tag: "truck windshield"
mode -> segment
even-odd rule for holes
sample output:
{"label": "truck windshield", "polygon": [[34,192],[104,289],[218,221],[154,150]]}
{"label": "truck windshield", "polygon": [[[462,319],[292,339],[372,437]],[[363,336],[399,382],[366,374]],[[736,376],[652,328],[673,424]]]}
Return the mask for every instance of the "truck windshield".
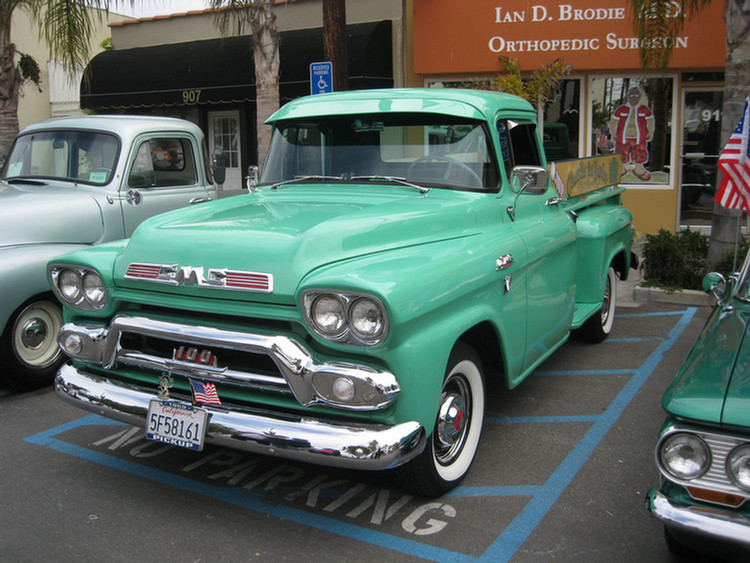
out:
{"label": "truck windshield", "polygon": [[330,182],[338,180],[347,182],[392,179],[408,182],[419,186],[487,190],[497,189],[499,185],[498,170],[486,129],[482,122],[450,116],[426,114],[381,114],[366,115],[327,116],[277,123],[261,178],[261,184],[275,184],[302,179]]}
{"label": "truck windshield", "polygon": [[119,140],[113,135],[87,131],[43,131],[22,135],[17,138],[5,166],[2,179],[8,181],[16,179],[56,179],[100,185],[107,184],[110,180],[115,167],[119,150]]}

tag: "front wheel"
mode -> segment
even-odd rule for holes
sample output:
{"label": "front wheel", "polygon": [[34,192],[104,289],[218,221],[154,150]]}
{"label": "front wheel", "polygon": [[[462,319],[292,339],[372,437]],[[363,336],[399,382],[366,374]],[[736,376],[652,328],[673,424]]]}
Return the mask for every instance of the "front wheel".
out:
{"label": "front wheel", "polygon": [[62,313],[59,305],[42,297],[38,297],[27,302],[16,311],[9,321],[0,341],[0,363],[3,379],[12,387],[19,390],[31,390],[51,384],[57,370],[65,358],[57,344],[57,335],[63,323]]}
{"label": "front wheel", "polygon": [[594,343],[601,342],[607,338],[611,332],[613,326],[616,306],[617,280],[617,275],[614,268],[610,265],[608,271],[604,289],[602,305],[598,313],[593,315],[576,331],[576,335],[583,340]]}
{"label": "front wheel", "polygon": [[479,358],[473,349],[462,343],[458,343],[451,354],[441,392],[437,417],[432,434],[422,453],[407,464],[394,470],[394,478],[402,488],[423,496],[435,496],[445,493],[460,483],[467,473],[476,453],[481,435],[485,404],[483,373]]}

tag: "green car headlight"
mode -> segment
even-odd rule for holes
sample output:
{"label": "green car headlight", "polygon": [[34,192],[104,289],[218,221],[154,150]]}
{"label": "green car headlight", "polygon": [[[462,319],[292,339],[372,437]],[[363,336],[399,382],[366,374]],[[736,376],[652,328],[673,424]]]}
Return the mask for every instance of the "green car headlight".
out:
{"label": "green car headlight", "polygon": [[354,334],[361,340],[368,341],[379,338],[382,334],[385,326],[385,314],[379,303],[370,298],[363,297],[354,301],[349,309],[349,325]]}
{"label": "green car headlight", "polygon": [[302,295],[302,309],[308,325],[316,334],[328,341],[347,344],[373,346],[380,344],[386,338],[388,331],[388,317],[383,303],[375,296],[351,292],[327,290],[307,290]]}
{"label": "green car headlight", "polygon": [[731,452],[727,458],[726,465],[727,472],[734,483],[740,488],[746,491],[750,491],[750,444],[745,444],[737,447]]}
{"label": "green car headlight", "polygon": [[92,269],[78,266],[54,265],[49,268],[49,275],[53,289],[58,297],[65,303],[76,308],[89,311],[98,311],[107,306],[107,295],[105,283],[100,275]]}
{"label": "green car headlight", "polygon": [[661,444],[658,452],[662,468],[675,478],[681,480],[691,480],[701,476],[709,469],[711,462],[711,456],[709,448],[703,440],[697,436],[687,433],[676,433],[666,438]]}

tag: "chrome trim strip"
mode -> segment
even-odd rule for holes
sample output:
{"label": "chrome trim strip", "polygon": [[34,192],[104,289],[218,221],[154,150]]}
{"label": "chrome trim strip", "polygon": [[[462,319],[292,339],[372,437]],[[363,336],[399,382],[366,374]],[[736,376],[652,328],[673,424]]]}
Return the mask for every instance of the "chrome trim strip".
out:
{"label": "chrome trim strip", "polygon": [[[386,371],[377,371],[371,367],[337,361],[318,362],[302,343],[292,337],[235,331],[159,320],[145,317],[120,315],[113,318],[108,328],[94,325],[66,323],[57,336],[62,349],[74,359],[112,369],[117,362],[139,367],[221,382],[266,387],[286,383],[297,400],[304,406],[320,403],[348,410],[376,410],[384,408],[393,402],[400,393],[400,387],[394,375]],[[170,358],[161,358],[122,348],[121,336],[124,332],[174,341],[180,344],[264,354],[269,356],[282,374],[284,381],[265,375],[234,371],[218,372],[213,367],[196,364],[187,367],[177,364]],[[344,403],[335,401],[319,387],[341,377],[354,381],[358,389],[366,389],[366,398],[359,402]],[[80,354],[69,350],[64,343],[71,337],[78,337],[83,341]]]}
{"label": "chrome trim strip", "polygon": [[666,525],[693,534],[706,536],[750,547],[750,519],[742,515],[717,508],[710,509],[687,505],[675,501],[653,488],[648,494],[646,500],[646,507],[652,515]]}
{"label": "chrome trim strip", "polygon": [[[259,410],[230,411],[201,405],[210,415],[206,438],[207,442],[233,449],[334,467],[370,470],[388,469],[407,462],[422,451],[426,442],[424,429],[416,420],[395,425],[352,422],[345,424],[315,417]],[[149,402],[157,397],[155,392],[99,376],[66,364],[58,372],[55,382],[55,391],[64,400],[73,405],[128,424],[145,427]]]}

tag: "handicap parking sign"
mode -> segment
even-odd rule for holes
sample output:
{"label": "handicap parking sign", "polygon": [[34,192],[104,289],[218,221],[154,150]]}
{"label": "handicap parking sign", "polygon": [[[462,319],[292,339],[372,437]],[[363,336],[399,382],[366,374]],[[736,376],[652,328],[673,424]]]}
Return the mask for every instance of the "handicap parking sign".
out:
{"label": "handicap parking sign", "polygon": [[329,93],[333,91],[332,78],[332,62],[317,62],[310,64],[310,74],[311,94]]}

